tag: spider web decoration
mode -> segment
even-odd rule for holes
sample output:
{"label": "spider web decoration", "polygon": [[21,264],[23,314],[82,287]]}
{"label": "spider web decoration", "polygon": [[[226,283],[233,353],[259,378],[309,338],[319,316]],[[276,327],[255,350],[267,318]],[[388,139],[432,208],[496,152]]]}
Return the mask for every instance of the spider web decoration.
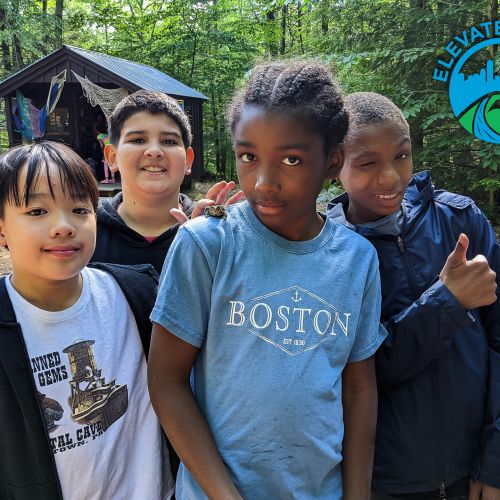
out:
{"label": "spider web decoration", "polygon": [[128,95],[128,91],[125,89],[120,87],[115,89],[109,89],[98,86],[86,78],[80,76],[72,70],[72,72],[82,86],[84,95],[92,106],[99,105],[103,112],[107,121],[117,105],[124,97]]}

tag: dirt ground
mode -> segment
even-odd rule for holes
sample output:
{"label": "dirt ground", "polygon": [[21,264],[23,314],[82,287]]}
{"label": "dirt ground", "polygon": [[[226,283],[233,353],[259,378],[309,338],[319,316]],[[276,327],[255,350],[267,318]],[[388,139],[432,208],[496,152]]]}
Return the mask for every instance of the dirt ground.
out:
{"label": "dirt ground", "polygon": [[11,270],[11,265],[9,253],[6,249],[0,247],[0,276],[4,275],[10,272]]}

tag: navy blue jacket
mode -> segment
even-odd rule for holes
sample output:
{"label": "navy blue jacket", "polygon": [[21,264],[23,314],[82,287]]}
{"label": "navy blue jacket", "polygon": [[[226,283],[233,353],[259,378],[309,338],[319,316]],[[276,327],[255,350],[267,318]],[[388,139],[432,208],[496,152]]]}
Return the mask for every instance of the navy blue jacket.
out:
{"label": "navy blue jacket", "polygon": [[[0,499],[31,500],[53,500],[62,498],[61,490],[55,462],[39,403],[24,339],[5,286],[5,278],[0,278],[0,400],[1,404],[0,419]],[[149,318],[157,291],[158,277],[153,267],[149,265],[135,266],[133,271],[129,267],[110,264],[94,264],[90,266],[109,272],[115,278],[125,295],[135,317],[146,356],[149,348],[151,329]]]}
{"label": "navy blue jacket", "polygon": [[[500,300],[491,306],[469,311],[464,310],[438,277],[461,232],[469,237],[468,260],[479,254],[484,255],[500,281],[500,249],[489,223],[471,199],[434,188],[427,171],[414,176],[407,189],[403,203],[405,208],[404,226],[399,237],[378,235],[360,226],[355,229],[371,241],[378,253],[382,288],[382,321],[389,334],[376,356],[379,402],[373,485],[374,489],[388,494],[431,491],[466,477],[500,488]],[[348,197],[345,193],[329,203],[329,211],[338,203],[342,203],[347,214]]]}

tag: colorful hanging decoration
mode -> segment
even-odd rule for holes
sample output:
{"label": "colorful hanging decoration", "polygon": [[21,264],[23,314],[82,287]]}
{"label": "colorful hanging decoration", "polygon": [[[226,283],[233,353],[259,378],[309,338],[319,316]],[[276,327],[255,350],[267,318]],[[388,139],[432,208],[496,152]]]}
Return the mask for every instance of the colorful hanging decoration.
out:
{"label": "colorful hanging decoration", "polygon": [[52,78],[46,103],[44,107],[39,109],[32,104],[31,99],[27,98],[18,90],[16,92],[16,101],[13,106],[13,118],[17,131],[20,132],[23,138],[29,141],[41,137],[45,134],[46,122],[48,115],[54,110],[61,95],[66,79],[66,69]]}

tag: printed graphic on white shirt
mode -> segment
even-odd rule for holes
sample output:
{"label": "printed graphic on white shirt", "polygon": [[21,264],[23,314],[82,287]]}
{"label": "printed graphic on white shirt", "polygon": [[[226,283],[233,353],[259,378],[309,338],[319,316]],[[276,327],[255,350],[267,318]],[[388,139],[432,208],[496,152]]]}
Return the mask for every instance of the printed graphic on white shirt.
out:
{"label": "printed graphic on white shirt", "polygon": [[339,311],[336,307],[307,290],[299,286],[294,286],[253,298],[246,302],[239,300],[230,300],[227,315],[226,326],[244,328],[264,341],[292,356],[316,348],[325,342],[332,341],[339,335],[348,337],[349,329],[349,318],[352,313]]}
{"label": "printed graphic on white shirt", "polygon": [[[115,380],[107,380],[102,368],[98,364],[93,351],[94,340],[85,340],[73,344],[63,349],[62,353],[54,352],[32,358],[31,362],[34,375],[39,389],[38,394],[50,440],[53,453],[61,453],[95,439],[103,433],[126,412],[128,405],[128,390],[126,384],[120,384]],[[69,396],[66,401],[57,401],[41,392],[40,389],[58,383],[69,384]],[[80,426],[70,433],[57,434],[58,424],[66,411],[73,421]]]}

